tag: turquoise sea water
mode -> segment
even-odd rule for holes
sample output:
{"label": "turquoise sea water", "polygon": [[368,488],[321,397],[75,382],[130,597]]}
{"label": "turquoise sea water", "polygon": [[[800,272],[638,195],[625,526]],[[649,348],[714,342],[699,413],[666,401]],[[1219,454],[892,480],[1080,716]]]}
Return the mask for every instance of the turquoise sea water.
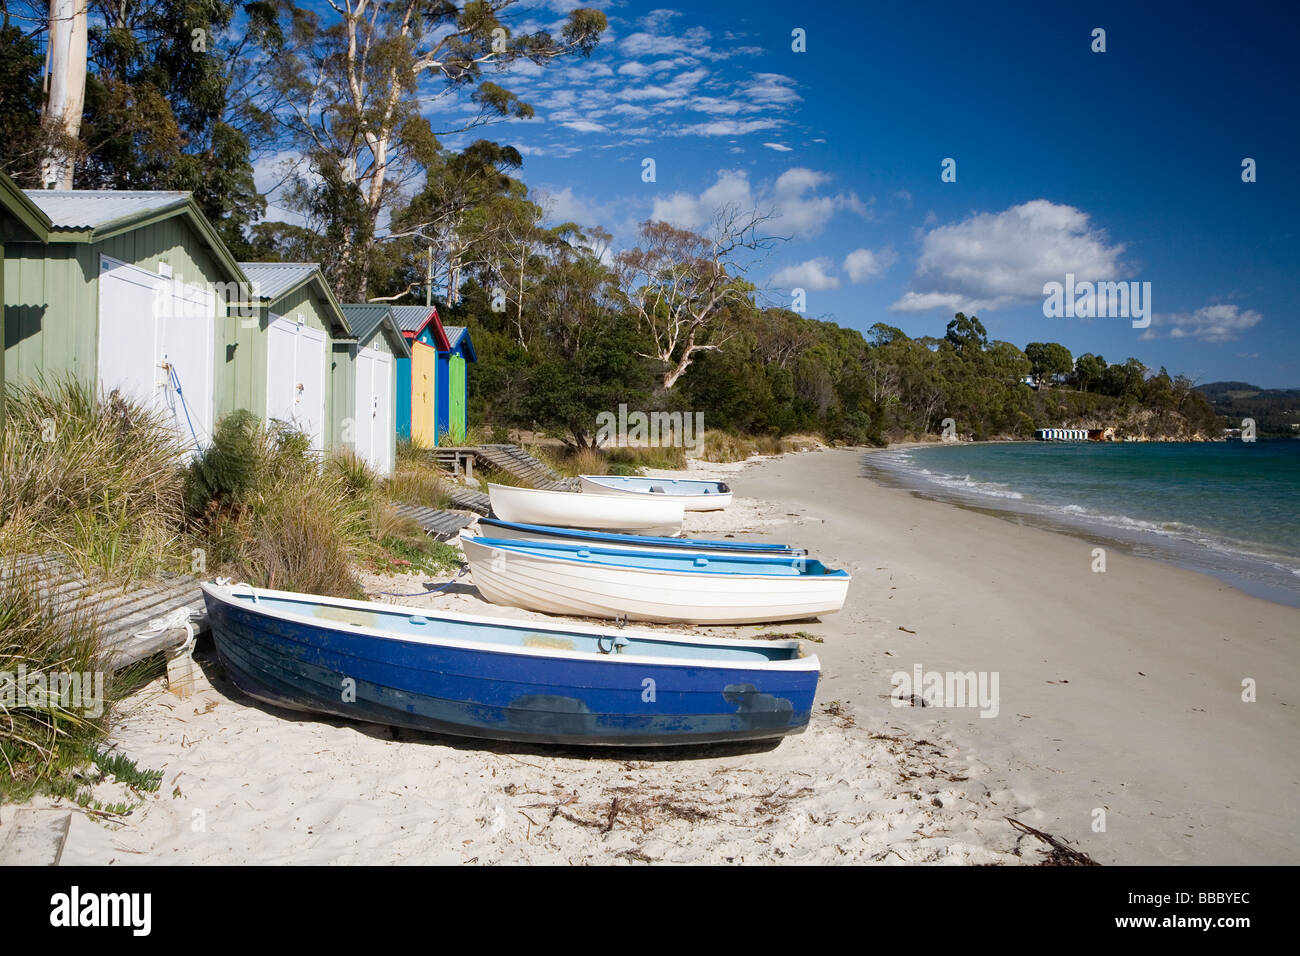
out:
{"label": "turquoise sea water", "polygon": [[1300,607],[1300,440],[1200,443],[1053,443],[943,444],[906,449],[890,449],[866,455],[868,471],[925,495],[1002,513],[1010,517],[1119,543],[1133,551],[1211,573],[1251,593]]}

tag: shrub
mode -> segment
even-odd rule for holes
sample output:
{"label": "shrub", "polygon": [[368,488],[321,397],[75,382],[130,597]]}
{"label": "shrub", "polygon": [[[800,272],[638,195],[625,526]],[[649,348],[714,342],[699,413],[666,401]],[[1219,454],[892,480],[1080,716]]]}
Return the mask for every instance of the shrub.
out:
{"label": "shrub", "polygon": [[224,418],[215,428],[211,447],[190,467],[186,481],[186,500],[191,526],[208,547],[210,566],[259,586],[318,594],[352,596],[361,593],[350,564],[353,556],[369,544],[376,479],[362,463],[340,456],[321,465],[311,452],[308,437],[279,422],[268,426],[243,409]]}

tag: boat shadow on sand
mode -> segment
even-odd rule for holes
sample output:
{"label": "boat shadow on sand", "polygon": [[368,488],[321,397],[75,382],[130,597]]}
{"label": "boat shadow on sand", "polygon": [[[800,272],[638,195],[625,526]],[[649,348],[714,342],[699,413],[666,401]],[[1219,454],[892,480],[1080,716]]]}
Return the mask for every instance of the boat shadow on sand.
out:
{"label": "boat shadow on sand", "polygon": [[[314,723],[339,728],[349,727],[372,739],[417,745],[446,747],[461,751],[576,759],[667,762],[717,758],[769,752],[780,746],[784,738],[778,737],[728,743],[703,744],[675,747],[611,746],[583,746],[519,742],[467,737],[423,731],[320,713],[309,712],[270,704],[247,694],[230,679],[210,643],[210,637],[205,647],[202,641],[194,654],[194,660],[214,690],[233,703],[254,709],[289,723]],[[473,587],[465,586],[472,593]]]}

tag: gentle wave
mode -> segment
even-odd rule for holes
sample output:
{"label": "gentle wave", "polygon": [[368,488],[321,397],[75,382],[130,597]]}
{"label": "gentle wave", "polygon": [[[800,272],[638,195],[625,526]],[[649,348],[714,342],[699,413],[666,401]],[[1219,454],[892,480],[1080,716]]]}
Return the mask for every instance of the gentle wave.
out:
{"label": "gentle wave", "polygon": [[[1213,571],[1226,570],[1236,576],[1271,581],[1273,586],[1293,593],[1296,585],[1288,583],[1300,575],[1296,554],[1283,553],[1271,546],[1210,530],[1188,521],[1143,518],[1099,509],[1084,504],[1056,500],[1035,489],[1034,474],[1013,482],[974,478],[970,473],[941,471],[922,464],[914,453],[918,449],[872,452],[867,461],[915,490],[976,504],[984,502],[988,507],[1026,516],[1037,515],[1053,524],[1064,524],[1118,539],[1132,545],[1148,542],[1160,555],[1179,563]],[[1115,487],[1114,494],[1121,498],[1127,489]],[[1300,604],[1300,592],[1287,602]]]}

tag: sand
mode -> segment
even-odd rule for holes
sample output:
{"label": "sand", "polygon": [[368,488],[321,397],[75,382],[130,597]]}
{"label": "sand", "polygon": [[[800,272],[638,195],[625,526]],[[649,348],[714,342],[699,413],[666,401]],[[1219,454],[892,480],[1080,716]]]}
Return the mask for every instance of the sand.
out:
{"label": "sand", "polygon": [[[730,481],[739,497],[727,512],[688,516],[688,532],[790,541],[855,575],[843,612],[779,629],[811,633],[824,672],[810,729],[766,749],[586,753],[466,742],[351,722],[304,717],[252,702],[226,681],[209,653],[198,694],[182,702],[153,684],[130,701],[112,741],[140,764],[165,772],[159,793],[142,797],[102,784],[96,797],[137,801],[131,815],[108,823],[77,811],[63,858],[68,864],[177,863],[1002,863],[1036,862],[1045,848],[1010,827],[1007,816],[1064,838],[1103,863],[1293,863],[1300,859],[1296,809],[1299,781],[1296,638],[1300,611],[1249,597],[1211,578],[1111,550],[1105,574],[1092,572],[1092,543],[882,487],[862,476],[862,450],[813,451],[725,467],[693,463],[692,473],[713,473]],[[997,708],[895,706],[894,673],[982,671],[997,678]],[[483,604],[464,577],[441,594],[384,600],[420,606],[539,617]],[[421,591],[418,577],[367,577],[373,591]],[[742,636],[775,629],[768,626],[701,629]],[[1257,703],[1241,700],[1245,678],[1257,681]]]}

